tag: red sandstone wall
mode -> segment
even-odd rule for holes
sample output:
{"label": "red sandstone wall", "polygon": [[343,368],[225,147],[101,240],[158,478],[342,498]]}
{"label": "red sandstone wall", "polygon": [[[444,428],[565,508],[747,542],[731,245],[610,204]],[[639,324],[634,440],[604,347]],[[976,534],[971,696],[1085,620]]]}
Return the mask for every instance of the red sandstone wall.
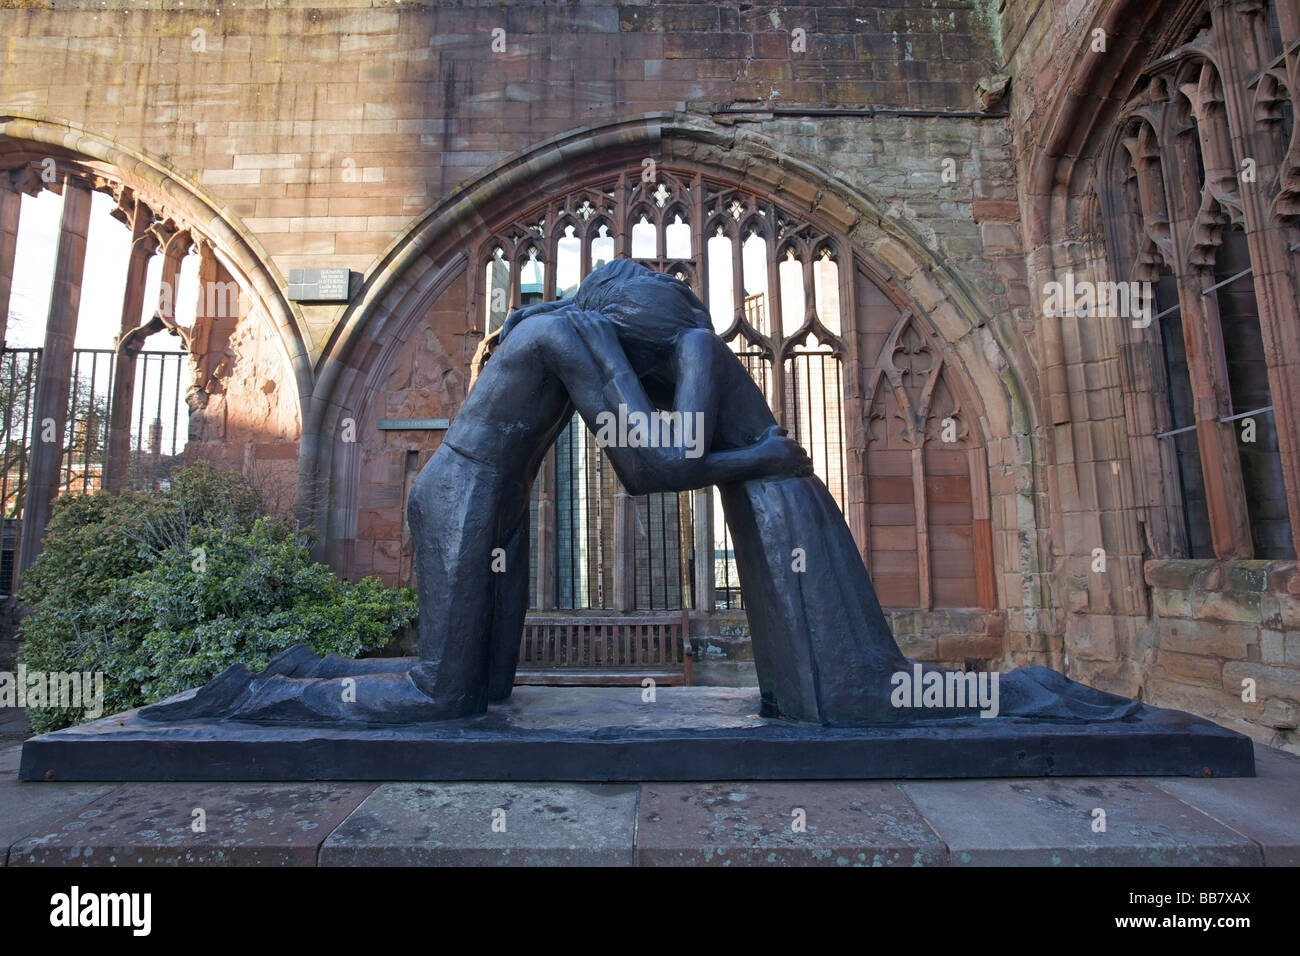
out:
{"label": "red sandstone wall", "polygon": [[[360,465],[354,542],[345,562],[351,575],[376,574],[392,585],[412,581],[411,546],[405,519],[406,495],[411,483],[440,441],[442,432],[420,431],[379,431],[378,420],[404,418],[454,418],[467,389],[473,341],[466,335],[466,284],[462,279],[453,282],[428,311],[426,320],[418,325],[406,340],[397,344],[380,387],[371,394],[370,404],[357,424]],[[342,542],[337,546],[345,554],[349,546]]]}
{"label": "red sandstone wall", "polygon": [[[429,207],[498,162],[567,129],[658,110],[733,104],[970,108],[976,78],[996,68],[992,35],[979,2],[946,2],[932,8],[895,0],[851,4],[787,3],[781,5],[588,3],[553,6],[486,3],[377,5],[346,0],[256,10],[203,1],[187,4],[59,0],[48,8],[0,9],[6,54],[0,65],[0,103],[5,110],[75,124],[161,158],[239,219],[283,277],[294,267],[337,265],[368,273],[379,255]],[[917,158],[918,168],[901,171],[900,194],[924,203],[937,198],[939,150],[979,163],[998,143],[961,131],[871,132],[865,152],[853,124],[790,120],[774,130],[819,150],[832,165],[868,160],[881,149]],[[934,217],[936,237],[971,221],[969,205],[962,209],[901,208],[898,214],[922,220]],[[340,310],[310,306],[302,311],[319,349]],[[968,202],[972,178],[967,168],[951,199]],[[805,30],[806,51],[791,51],[794,29]],[[504,52],[492,50],[496,29],[504,30]],[[863,185],[875,186],[879,170],[863,172]],[[960,254],[976,263],[978,248]]]}
{"label": "red sandstone wall", "polygon": [[210,374],[200,393],[188,396],[191,410],[186,460],[203,459],[248,476],[257,486],[270,509],[279,514],[292,514],[296,489],[301,421],[293,377],[281,344],[265,317],[241,294],[238,318],[215,320],[206,353],[196,356],[197,364]]}

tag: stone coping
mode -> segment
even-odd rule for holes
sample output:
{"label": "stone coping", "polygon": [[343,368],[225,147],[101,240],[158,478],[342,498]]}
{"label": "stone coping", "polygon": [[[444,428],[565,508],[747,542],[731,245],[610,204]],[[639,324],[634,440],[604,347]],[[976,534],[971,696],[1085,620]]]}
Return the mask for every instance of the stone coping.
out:
{"label": "stone coping", "polygon": [[1281,594],[1300,595],[1300,564],[1293,560],[1155,559],[1144,563],[1144,577],[1147,584],[1153,587],[1180,590],[1262,592]]}

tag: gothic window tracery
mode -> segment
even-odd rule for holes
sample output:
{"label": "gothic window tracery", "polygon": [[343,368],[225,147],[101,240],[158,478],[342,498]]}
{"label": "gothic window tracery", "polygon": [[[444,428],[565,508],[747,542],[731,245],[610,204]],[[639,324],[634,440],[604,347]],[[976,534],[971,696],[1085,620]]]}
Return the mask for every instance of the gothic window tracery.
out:
{"label": "gothic window tracery", "polygon": [[[571,189],[494,229],[479,247],[474,308],[477,328],[491,336],[511,309],[525,303],[528,263],[537,263],[543,300],[570,296],[582,276],[613,257],[630,257],[689,284],[709,310],[714,329],[744,364],[780,423],[808,450],[816,470],[841,508],[850,511],[849,445],[882,431],[869,419],[865,432],[846,418],[845,369],[856,354],[847,291],[861,276],[844,241],[763,194],[694,171],[660,166],[650,180],[638,169]],[[686,607],[720,609],[742,607],[735,560],[715,488],[711,502],[692,493],[643,496],[632,501],[628,522],[619,520],[623,492],[610,465],[582,423],[575,419],[562,434],[539,474],[532,511],[534,609],[658,610]],[[906,417],[903,475],[917,490],[907,503],[909,535],[893,535],[887,523],[876,536],[873,523],[899,517],[884,499],[872,502],[869,559],[888,565],[896,547],[911,549],[910,589],[887,588],[881,599],[896,606],[991,606],[991,577],[977,588],[971,457],[980,447],[957,388],[950,385],[937,342],[924,320],[909,316],[893,331],[897,311],[890,307],[866,315],[867,325],[890,322],[890,352],[861,357],[908,397],[884,398],[895,431]],[[613,565],[619,553],[632,553],[636,570],[629,606],[618,607]],[[854,450],[855,461],[898,467],[872,448]],[[713,597],[695,592],[702,579]],[[697,555],[699,541],[712,543]]]}
{"label": "gothic window tracery", "polygon": [[[1293,275],[1297,203],[1290,89],[1296,46],[1281,54],[1277,6],[1256,1],[1217,6],[1179,46],[1155,60],[1122,111],[1109,174],[1109,246],[1120,278],[1151,282],[1156,292],[1152,323],[1127,332],[1130,388],[1141,389],[1146,425],[1134,440],[1162,464],[1144,462],[1146,507],[1157,553],[1190,557],[1287,558],[1295,555],[1274,406],[1266,344],[1282,316],[1262,314],[1256,289],[1272,280],[1261,256],[1283,264]],[[1233,17],[1234,49],[1224,49],[1225,17]],[[1159,378],[1148,387],[1143,356],[1149,353]],[[1159,489],[1161,469],[1169,487]]]}

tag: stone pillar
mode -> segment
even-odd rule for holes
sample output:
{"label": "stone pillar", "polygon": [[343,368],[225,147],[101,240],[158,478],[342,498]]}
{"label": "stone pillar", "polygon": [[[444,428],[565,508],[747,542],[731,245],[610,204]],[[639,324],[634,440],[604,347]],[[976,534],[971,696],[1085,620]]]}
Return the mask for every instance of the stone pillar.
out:
{"label": "stone pillar", "polygon": [[714,516],[712,487],[693,491],[693,522],[695,561],[694,566],[694,581],[695,611],[713,612],[715,600],[713,556],[713,526]]}
{"label": "stone pillar", "polygon": [[1180,275],[1178,284],[1189,376],[1193,398],[1197,439],[1214,551],[1219,560],[1250,559],[1254,554],[1236,431],[1232,424],[1219,421],[1230,414],[1231,405],[1227,390],[1226,367],[1223,363],[1217,298],[1203,296],[1202,290],[1214,284],[1214,275],[1207,268]]}
{"label": "stone pillar", "polygon": [[[1236,156],[1253,158],[1257,165],[1254,181],[1241,184],[1240,191],[1273,410],[1273,420],[1283,474],[1293,546],[1300,554],[1300,335],[1295,318],[1297,296],[1300,289],[1300,260],[1292,249],[1293,223],[1283,221],[1275,212],[1273,184],[1286,160],[1287,143],[1282,142],[1273,125],[1257,121],[1254,79],[1265,64],[1267,41],[1262,10],[1255,4],[1238,3],[1219,10],[1212,24],[1219,49],[1224,51],[1224,104]],[[1276,5],[1284,49],[1288,49],[1300,36],[1300,1],[1282,0]],[[1234,447],[1237,440],[1234,426],[1224,426],[1232,430]],[[1291,95],[1293,108],[1299,99]]]}
{"label": "stone pillar", "polygon": [[[767,312],[767,328],[757,330],[764,335],[772,358],[770,372],[768,402],[777,423],[783,427],[790,428],[791,423],[786,420],[787,411],[785,394],[786,382],[784,363],[782,355],[786,329],[797,329],[800,324],[800,317],[784,317],[780,293],[779,267],[774,239],[766,242],[767,266],[767,288],[765,305]],[[734,252],[735,266],[735,295],[742,311],[745,294],[743,282],[743,251],[738,245]]]}
{"label": "stone pillar", "polygon": [[[1235,428],[1219,420],[1232,414],[1217,296],[1203,294],[1214,284],[1213,250],[1196,244],[1199,211],[1215,186],[1210,166],[1220,151],[1217,145],[1206,159],[1205,181],[1196,169],[1177,161],[1160,166],[1166,200],[1154,208],[1168,215],[1168,225],[1193,402],[1198,447],[1214,551],[1219,560],[1250,559],[1254,553]],[[1211,99],[1202,92],[1206,87],[1189,84],[1185,87],[1196,115],[1213,119]],[[1145,158],[1148,152],[1140,142],[1134,159]],[[1144,199],[1145,214],[1150,219],[1153,206]],[[1161,156],[1172,155],[1170,146],[1158,149]],[[1138,138],[1150,140],[1154,133],[1142,133]],[[1139,173],[1139,192],[1144,187]]]}
{"label": "stone pillar", "polygon": [[167,327],[174,328],[176,324],[176,308],[179,291],[179,281],[182,262],[189,253],[193,241],[188,231],[175,231],[165,238],[161,245],[163,260],[158,311]]}
{"label": "stone pillar", "polygon": [[206,362],[214,331],[224,332],[227,338],[232,331],[239,312],[237,284],[232,281],[222,282],[223,273],[209,241],[196,239],[194,245],[199,258],[198,285],[194,324],[188,338],[191,361],[195,365],[194,388],[201,389],[206,387],[210,368]]}
{"label": "stone pillar", "polygon": [[69,177],[64,181],[62,217],[46,332],[34,400],[34,419],[28,483],[23,513],[16,578],[20,577],[40,553],[44,533],[61,474],[70,385],[91,205],[91,191],[86,185]]}
{"label": "stone pillar", "polygon": [[848,346],[841,365],[841,384],[844,421],[846,487],[845,516],[864,562],[869,568],[871,548],[871,533],[868,504],[867,447],[867,397],[863,392],[862,364],[870,359],[861,355],[862,347],[859,335],[856,290],[857,267],[852,248],[848,240],[839,240],[836,252],[839,303],[840,335]]}
{"label": "stone pillar", "polygon": [[132,245],[127,265],[127,281],[123,299],[119,335],[117,339],[104,476],[104,490],[115,494],[128,485],[130,464],[131,426],[135,380],[135,364],[140,344],[128,341],[127,336],[141,324],[149,262],[157,250],[156,238],[148,231],[152,221],[152,212],[138,199],[131,214]]}
{"label": "stone pillar", "polygon": [[1275,6],[1277,11],[1282,41],[1284,49],[1288,49],[1300,36],[1300,2],[1296,0],[1276,0]]}
{"label": "stone pillar", "polygon": [[[218,310],[215,300],[218,264],[210,246],[205,240],[192,237],[194,251],[199,259],[197,290],[193,325],[187,332],[180,330],[186,344],[191,370],[191,383],[185,395],[185,401],[191,415],[204,412],[209,400],[208,386],[211,370],[209,347],[213,323],[205,314],[205,305],[211,305],[214,312]],[[179,283],[179,269],[176,277]],[[251,468],[251,460],[246,464]]]}
{"label": "stone pillar", "polygon": [[620,613],[635,610],[635,530],[636,516],[634,499],[624,491],[615,492],[613,508],[614,533],[613,538],[614,559],[613,568],[613,608]]}
{"label": "stone pillar", "polygon": [[8,174],[0,173],[0,348],[4,345],[7,332],[7,326],[22,195],[14,186]]}

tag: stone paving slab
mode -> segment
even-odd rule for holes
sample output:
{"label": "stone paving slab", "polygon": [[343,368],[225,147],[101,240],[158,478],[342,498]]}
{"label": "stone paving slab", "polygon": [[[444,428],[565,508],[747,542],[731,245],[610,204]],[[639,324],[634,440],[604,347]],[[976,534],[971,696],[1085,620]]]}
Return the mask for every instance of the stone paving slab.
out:
{"label": "stone paving slab", "polygon": [[20,783],[16,778],[22,747],[16,745],[0,751],[0,865],[7,863],[10,847],[23,838],[48,826],[120,786],[119,784],[91,784],[41,785]]}
{"label": "stone paving slab", "polygon": [[914,866],[947,864],[947,849],[898,786],[888,783],[766,782],[762,783],[643,784],[638,824],[636,857],[638,865],[733,866]]}
{"label": "stone paving slab", "polygon": [[[1090,779],[1076,780],[1028,779],[900,783],[901,787],[949,848],[951,865],[1108,866],[1209,866],[1260,865],[1263,857],[1255,843],[1160,789],[1152,782],[1133,779]],[[1094,831],[1097,809],[1104,810],[1105,832]]]}
{"label": "stone paving slab", "polygon": [[[882,782],[877,781],[627,784],[320,784],[134,784],[18,783],[16,748],[0,749],[0,864],[138,865],[143,864],[387,864],[508,865],[512,864],[769,865],[1117,864],[1298,865],[1300,857],[1300,757],[1257,746],[1257,779],[1108,778]],[[1092,832],[1093,808],[1107,810],[1107,833]],[[790,827],[796,806],[806,811],[806,832],[797,835]],[[196,835],[191,828],[195,807],[206,810],[206,833]],[[506,833],[493,832],[491,810],[505,809]]]}
{"label": "stone paving slab", "polygon": [[[37,831],[12,846],[8,865],[151,866],[182,865],[256,865],[260,866],[315,865],[321,842],[373,791],[373,785],[276,784],[126,784]],[[64,786],[56,784],[27,785],[42,792]],[[200,833],[193,828],[200,819],[204,828]]]}
{"label": "stone paving slab", "polygon": [[383,784],[328,838],[321,850],[320,865],[458,865],[481,866],[534,865],[625,866],[633,864],[637,793],[637,784],[488,783],[406,784]]}
{"label": "stone paving slab", "polygon": [[1157,786],[1259,844],[1262,850],[1265,866],[1300,866],[1300,757],[1263,747],[1256,747],[1257,778],[1253,779],[1221,779],[1199,780],[1162,779],[1154,781]]}

